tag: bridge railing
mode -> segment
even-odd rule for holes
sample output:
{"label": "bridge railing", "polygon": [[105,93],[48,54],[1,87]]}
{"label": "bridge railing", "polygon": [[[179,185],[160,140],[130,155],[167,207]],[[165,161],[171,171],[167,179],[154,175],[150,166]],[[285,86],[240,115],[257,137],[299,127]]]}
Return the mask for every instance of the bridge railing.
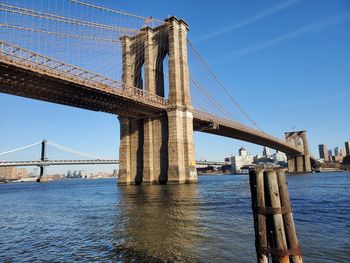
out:
{"label": "bridge railing", "polygon": [[94,73],[79,67],[69,64],[63,62],[47,56],[36,53],[30,50],[13,45],[0,40],[0,60],[8,63],[17,65],[28,68],[35,71],[64,79],[69,81],[91,86],[127,97],[134,97],[143,101],[165,106],[167,103],[167,99],[157,95],[149,93],[145,91],[132,86],[128,86],[120,81],[111,79],[100,74]]}

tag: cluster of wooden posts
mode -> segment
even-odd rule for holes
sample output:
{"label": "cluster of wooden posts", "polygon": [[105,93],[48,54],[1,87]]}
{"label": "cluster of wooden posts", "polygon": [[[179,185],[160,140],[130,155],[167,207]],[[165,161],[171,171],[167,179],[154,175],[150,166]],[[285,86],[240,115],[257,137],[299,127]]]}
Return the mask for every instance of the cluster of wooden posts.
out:
{"label": "cluster of wooden posts", "polygon": [[303,262],[295,228],[290,202],[287,184],[284,170],[280,168],[275,168],[267,166],[261,166],[249,171],[252,200],[252,206],[254,218],[254,223],[256,243],[257,263],[268,263],[270,258],[273,263],[301,263]]}

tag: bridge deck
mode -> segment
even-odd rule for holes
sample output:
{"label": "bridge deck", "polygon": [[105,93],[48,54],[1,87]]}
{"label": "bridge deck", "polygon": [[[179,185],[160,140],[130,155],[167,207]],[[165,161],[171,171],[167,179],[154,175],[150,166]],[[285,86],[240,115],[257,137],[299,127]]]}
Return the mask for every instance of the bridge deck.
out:
{"label": "bridge deck", "polygon": [[[193,119],[194,130],[217,135],[236,139],[249,142],[267,147],[278,150],[285,153],[292,154],[298,154],[302,153],[302,150],[282,140],[258,130],[251,128],[236,122],[223,119],[216,116],[212,115],[196,110],[195,109],[193,113],[194,121]],[[210,127],[209,128],[210,124],[216,124],[218,127]]]}

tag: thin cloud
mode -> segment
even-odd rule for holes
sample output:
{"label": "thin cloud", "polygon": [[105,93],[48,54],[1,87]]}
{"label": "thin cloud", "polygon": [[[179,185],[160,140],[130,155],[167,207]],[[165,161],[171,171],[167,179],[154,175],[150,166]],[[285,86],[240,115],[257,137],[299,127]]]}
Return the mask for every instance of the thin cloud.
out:
{"label": "thin cloud", "polygon": [[313,98],[315,97],[309,97],[305,100],[300,100],[296,102],[293,102],[293,104],[286,104],[282,106],[277,108],[278,109],[274,108],[273,110],[269,110],[264,113],[266,114],[272,112],[281,111],[298,108],[302,107],[306,107],[308,108],[313,107],[316,105],[328,103],[337,101],[338,103],[342,100],[348,99],[350,96],[350,92],[339,92],[341,93],[333,94],[335,95],[331,94],[327,95],[329,96]]}
{"label": "thin cloud", "polygon": [[201,37],[195,40],[197,41],[194,42],[198,42],[210,39],[226,33],[232,31],[236,30],[260,20],[273,14],[281,11],[301,1],[299,0],[292,0],[284,3],[280,5],[275,6],[270,9],[264,10],[264,11],[246,19],[240,22],[230,26],[214,32],[212,32]]}
{"label": "thin cloud", "polygon": [[235,51],[230,53],[228,53],[219,57],[220,62],[215,64],[220,64],[225,63],[239,57],[265,49],[286,41],[292,39],[308,34],[320,31],[339,24],[344,23],[350,20],[350,12],[344,14],[331,17],[305,26],[296,30],[290,32],[286,34],[278,36],[270,40],[258,43]]}

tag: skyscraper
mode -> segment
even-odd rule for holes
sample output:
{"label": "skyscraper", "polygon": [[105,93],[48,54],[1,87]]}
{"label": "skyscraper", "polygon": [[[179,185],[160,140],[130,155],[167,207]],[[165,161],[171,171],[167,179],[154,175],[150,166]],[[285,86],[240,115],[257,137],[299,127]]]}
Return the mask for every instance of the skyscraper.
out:
{"label": "skyscraper", "polygon": [[346,141],[348,142],[345,142],[345,145],[346,155],[350,155],[350,141]]}
{"label": "skyscraper", "polygon": [[322,144],[320,145],[319,146],[319,155],[321,159],[324,159],[324,161],[329,161],[329,152],[327,150],[327,146],[323,144]]}
{"label": "skyscraper", "polygon": [[263,156],[267,157],[270,156],[269,149],[266,147],[264,147],[263,150]]}
{"label": "skyscraper", "polygon": [[248,154],[247,150],[243,147],[242,146],[239,150],[239,156],[248,156]]}
{"label": "skyscraper", "polygon": [[335,156],[339,156],[340,154],[340,148],[339,147],[335,147],[334,150],[334,154]]}
{"label": "skyscraper", "polygon": [[333,161],[333,154],[331,149],[329,150],[328,151],[328,157],[329,161]]}

